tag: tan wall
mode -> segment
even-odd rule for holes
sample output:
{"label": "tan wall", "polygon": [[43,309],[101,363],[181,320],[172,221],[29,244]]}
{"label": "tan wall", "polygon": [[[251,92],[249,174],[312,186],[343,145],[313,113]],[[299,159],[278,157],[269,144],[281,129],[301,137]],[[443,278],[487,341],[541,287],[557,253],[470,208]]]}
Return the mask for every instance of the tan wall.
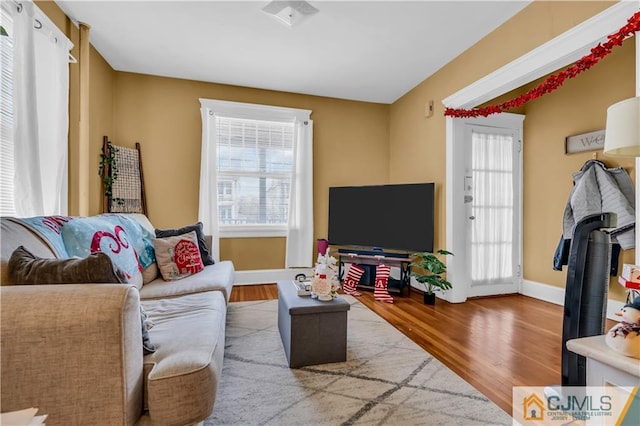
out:
{"label": "tan wall", "polygon": [[[222,254],[234,255],[233,259],[234,267],[238,270],[252,270],[285,269],[285,261],[286,238],[226,238],[220,240],[220,250]],[[223,257],[224,260],[230,257]]]}
{"label": "tan wall", "polygon": [[89,203],[89,214],[102,213],[102,188],[101,179],[98,173],[99,160],[104,136],[112,137],[115,127],[114,109],[115,79],[117,74],[98,52],[92,46],[90,56],[90,139],[89,154],[90,158],[89,171],[90,182],[89,187],[90,198]]}
{"label": "tan wall", "polygon": [[[572,173],[579,170],[586,161],[592,158],[593,152],[565,155],[564,142],[566,136],[584,133],[605,128],[607,107],[616,102],[634,96],[635,66],[635,39],[629,39],[595,67],[578,77],[565,83],[561,89],[531,102],[525,106],[524,142],[524,277],[529,280],[564,287],[566,280],[566,269],[561,273],[551,269],[551,263],[562,229],[562,218],[568,195],[573,186]],[[623,166],[635,181],[635,170],[634,159],[613,159],[602,155],[601,150],[596,156],[610,167]],[[624,291],[614,278],[610,287],[612,298],[624,301]],[[635,250],[626,250],[621,257],[624,263],[634,263]]]}
{"label": "tan wall", "polygon": [[[527,114],[524,124],[524,279],[564,287],[565,273],[551,271],[553,254],[561,232],[563,209],[572,184],[571,173],[579,169],[586,159],[591,158],[591,153],[568,156],[564,155],[564,138],[569,135],[604,128],[606,107],[615,101],[633,96],[634,53],[630,41],[596,67],[554,93],[531,103],[519,111]],[[613,2],[534,2],[514,17],[401,98],[390,107],[390,182],[419,181],[433,181],[437,183],[436,248],[445,245],[445,124],[443,99],[610,6]],[[436,107],[434,117],[424,118],[424,104],[433,98]],[[622,300],[622,289],[617,284],[611,286],[612,298]],[[633,262],[633,251],[624,254],[624,262]],[[633,161],[622,163],[633,175]],[[606,159],[607,165],[614,166],[619,163]]]}
{"label": "tan wall", "polygon": [[[138,140],[141,144],[150,220],[160,229],[180,226],[197,221],[201,139],[200,98],[216,99],[308,109],[313,110],[314,130],[314,235],[321,239],[327,235],[328,198],[328,186],[351,184],[384,183],[388,182],[388,161],[389,105],[349,101],[224,85],[119,72],[116,76],[114,143],[130,147]],[[221,242],[221,258],[233,260],[238,270],[280,268],[284,267],[284,242],[272,239],[261,241],[249,238]],[[253,253],[260,253],[261,258],[250,259]]]}

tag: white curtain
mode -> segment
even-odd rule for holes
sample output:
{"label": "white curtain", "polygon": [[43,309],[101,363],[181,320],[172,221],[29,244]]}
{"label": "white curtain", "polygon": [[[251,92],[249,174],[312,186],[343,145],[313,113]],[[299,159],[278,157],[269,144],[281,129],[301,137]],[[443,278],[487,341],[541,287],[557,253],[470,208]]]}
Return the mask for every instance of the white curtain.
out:
{"label": "white curtain", "polygon": [[203,223],[203,230],[205,234],[212,236],[212,256],[216,262],[220,260],[218,221],[217,190],[216,149],[216,134],[215,117],[211,111],[203,105],[201,108],[201,115],[203,123],[201,157],[199,199],[199,210],[198,215],[199,221]]}
{"label": "white curtain", "polygon": [[285,264],[286,268],[301,267],[311,267],[313,260],[313,231],[314,227],[313,220],[313,120],[305,120],[304,122],[296,121],[296,139],[294,151],[295,159],[289,207],[289,219],[286,246],[286,257]]}
{"label": "white curtain", "polygon": [[472,246],[472,270],[471,277],[473,283],[499,283],[513,277],[513,173],[513,137],[509,135],[482,133],[474,131],[472,135],[472,171],[474,186],[472,214],[476,218],[472,222],[471,242]]}
{"label": "white curtain", "polygon": [[[41,14],[36,17],[36,8],[32,2],[24,1],[20,12],[14,14],[14,112],[15,194],[16,212],[18,216],[66,214],[68,191],[67,185],[68,121],[68,93],[69,51],[72,45],[60,31],[47,23]],[[41,28],[35,28],[34,23],[39,23]]]}

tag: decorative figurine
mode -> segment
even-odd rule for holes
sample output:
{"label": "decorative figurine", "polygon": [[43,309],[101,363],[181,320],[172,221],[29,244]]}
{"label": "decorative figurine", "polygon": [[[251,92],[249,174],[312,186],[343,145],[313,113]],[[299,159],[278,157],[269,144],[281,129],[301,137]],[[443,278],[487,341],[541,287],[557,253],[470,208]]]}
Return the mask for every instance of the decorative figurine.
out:
{"label": "decorative figurine", "polygon": [[605,342],[610,348],[623,355],[640,359],[640,295],[631,303],[625,304],[623,308],[615,315],[622,316],[622,321],[610,329],[606,335]]}

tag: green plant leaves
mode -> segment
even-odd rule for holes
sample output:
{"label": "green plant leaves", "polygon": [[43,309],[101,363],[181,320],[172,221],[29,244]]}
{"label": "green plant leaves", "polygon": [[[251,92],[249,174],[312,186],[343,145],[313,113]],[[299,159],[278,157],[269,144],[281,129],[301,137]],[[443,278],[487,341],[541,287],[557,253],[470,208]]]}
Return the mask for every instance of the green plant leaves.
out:
{"label": "green plant leaves", "polygon": [[[118,168],[116,156],[118,149],[109,142],[107,142],[108,154],[103,149],[100,155],[98,173],[102,180],[105,195],[110,201],[120,205],[124,204],[124,199],[120,198],[112,198],[112,188],[114,183],[118,176]],[[105,168],[109,170],[109,174],[105,175],[104,172]]]}
{"label": "green plant leaves", "polygon": [[411,274],[416,280],[424,285],[426,293],[431,295],[434,291],[441,290],[447,290],[452,288],[452,284],[442,277],[442,274],[446,273],[447,267],[440,259],[438,255],[443,256],[454,254],[442,249],[437,251],[437,255],[431,252],[419,252],[411,254],[414,260],[409,264],[413,268],[417,268],[422,272],[412,271]]}

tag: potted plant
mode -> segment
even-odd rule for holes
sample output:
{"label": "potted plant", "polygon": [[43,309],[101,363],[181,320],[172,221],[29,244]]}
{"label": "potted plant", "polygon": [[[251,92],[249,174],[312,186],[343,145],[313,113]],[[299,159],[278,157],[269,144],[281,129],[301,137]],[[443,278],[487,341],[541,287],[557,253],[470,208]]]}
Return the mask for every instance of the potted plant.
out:
{"label": "potted plant", "polygon": [[424,304],[435,305],[435,291],[443,291],[452,288],[452,284],[446,280],[442,275],[446,273],[447,267],[438,256],[454,255],[450,252],[445,250],[438,250],[436,254],[428,252],[420,252],[412,254],[413,260],[410,264],[411,267],[418,268],[418,271],[412,271],[411,276],[415,277],[417,281],[423,284],[425,288],[424,297]]}

